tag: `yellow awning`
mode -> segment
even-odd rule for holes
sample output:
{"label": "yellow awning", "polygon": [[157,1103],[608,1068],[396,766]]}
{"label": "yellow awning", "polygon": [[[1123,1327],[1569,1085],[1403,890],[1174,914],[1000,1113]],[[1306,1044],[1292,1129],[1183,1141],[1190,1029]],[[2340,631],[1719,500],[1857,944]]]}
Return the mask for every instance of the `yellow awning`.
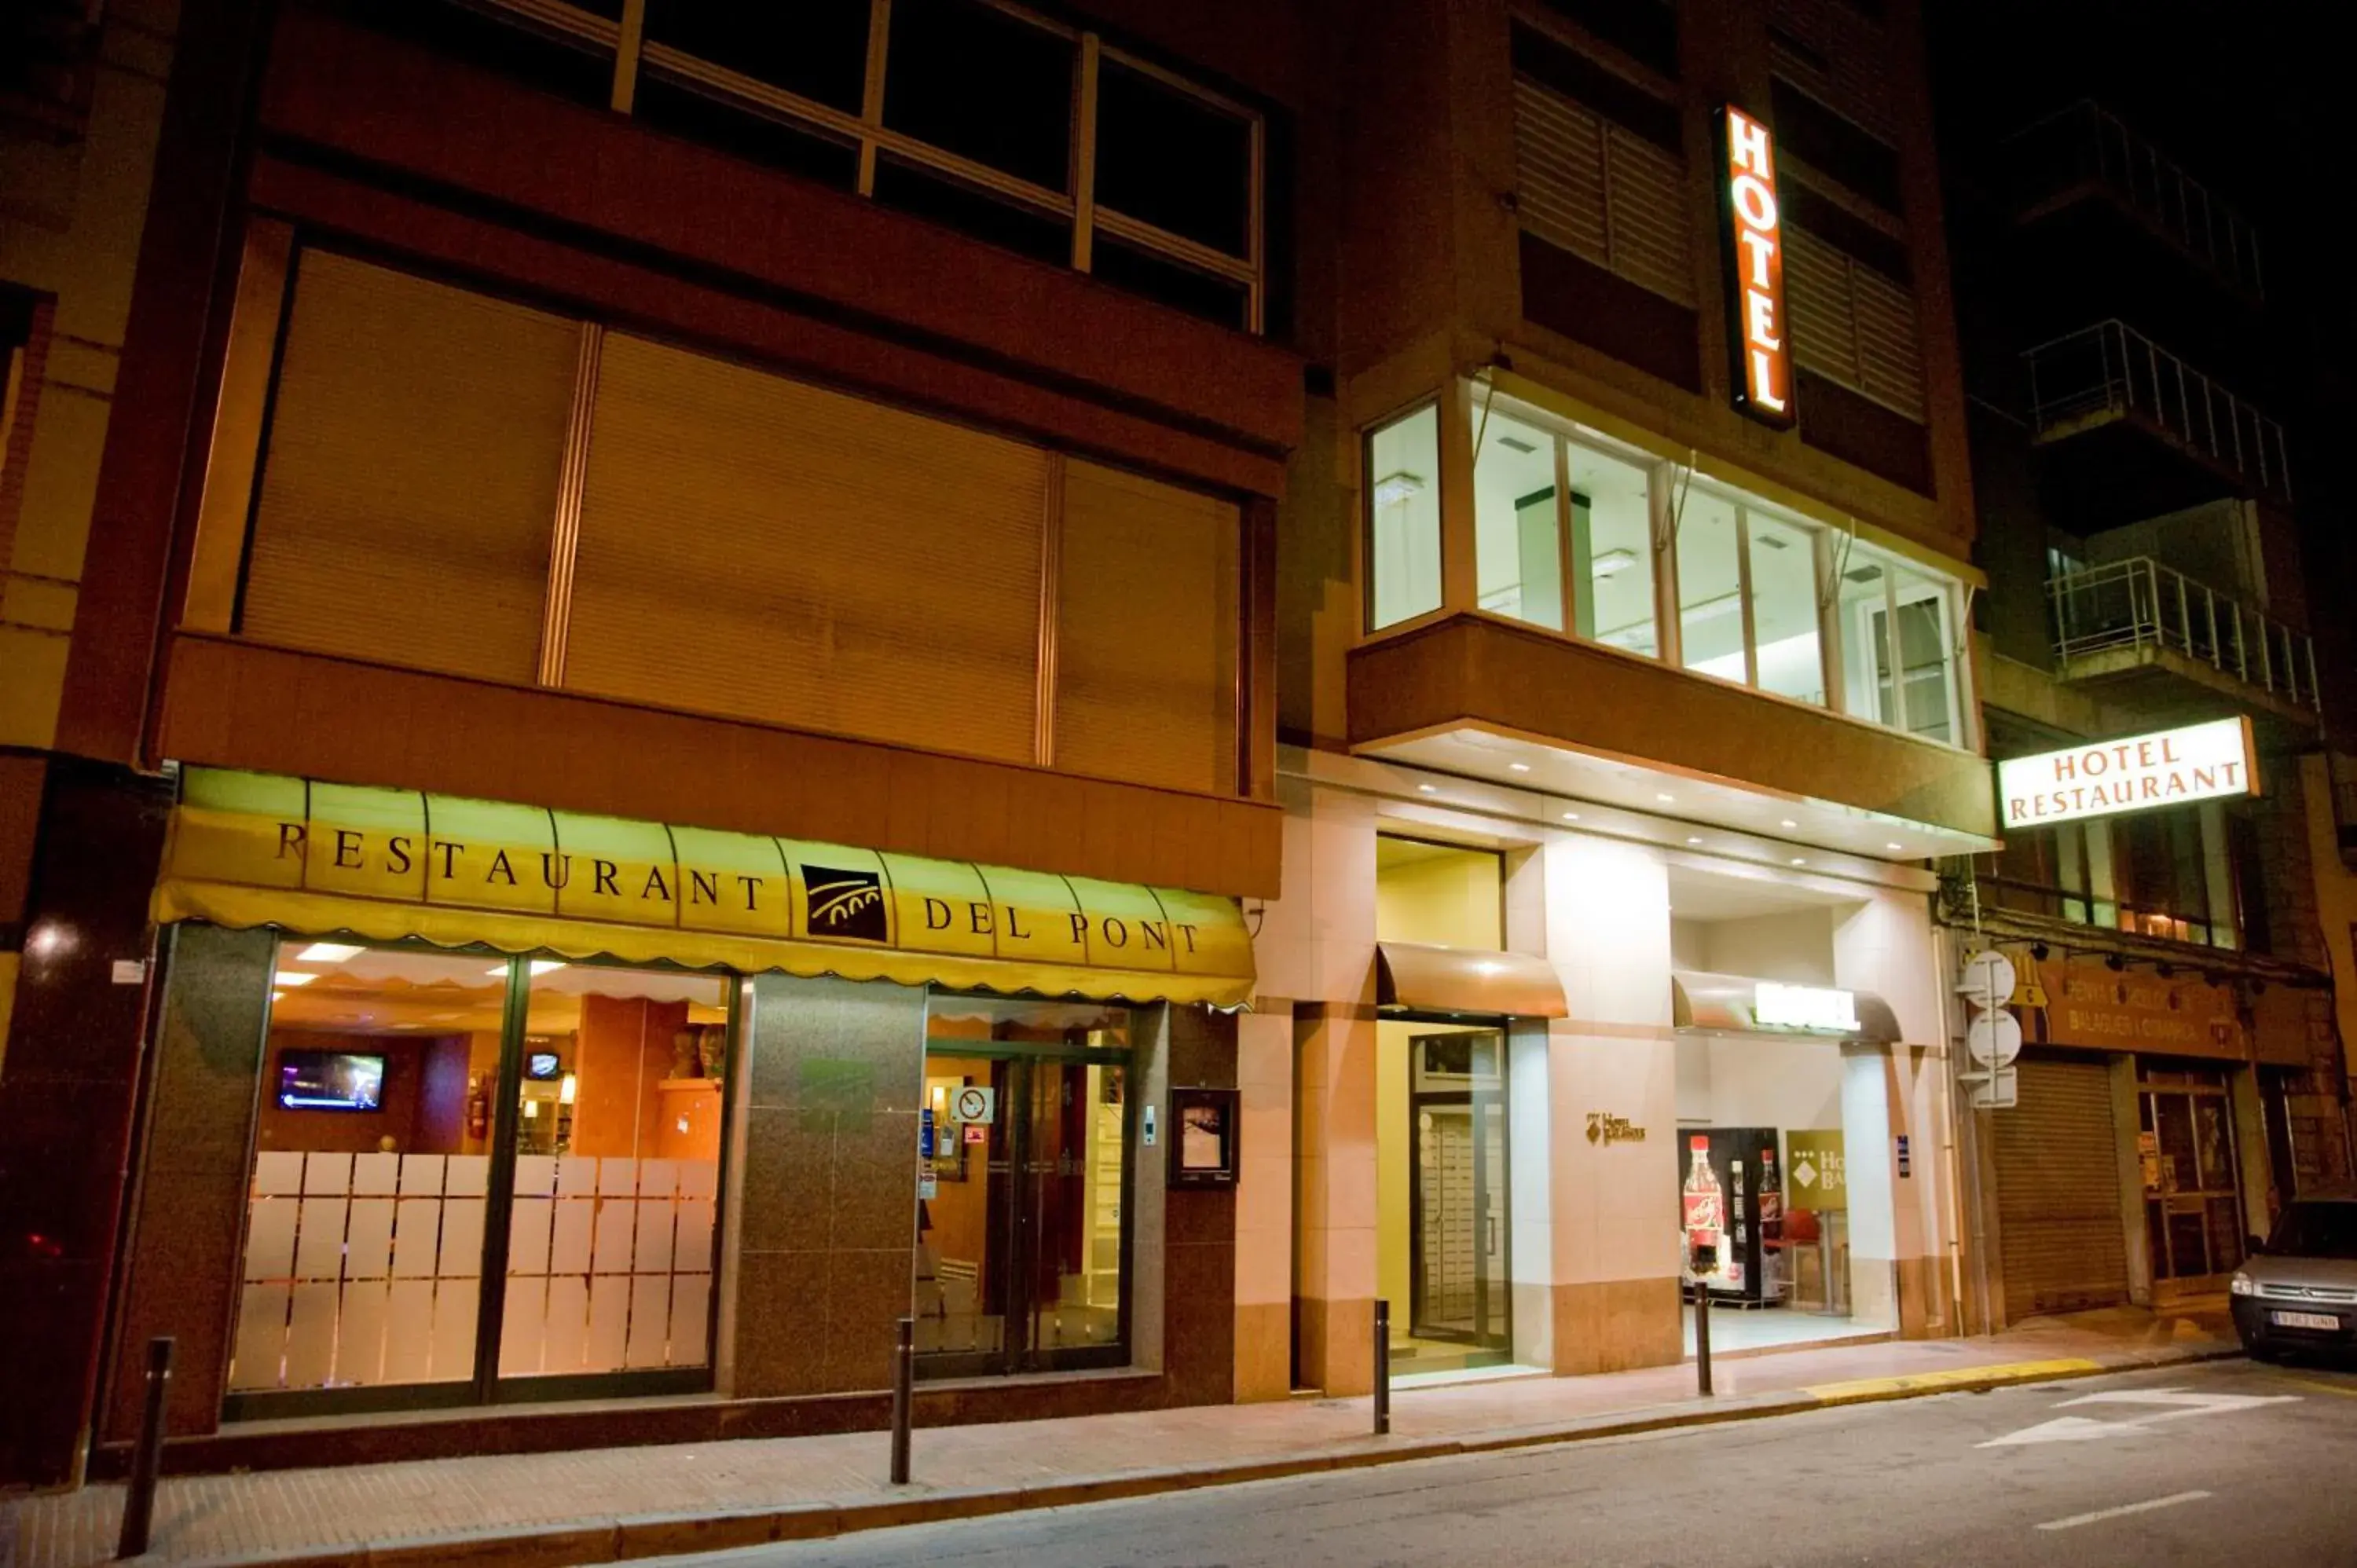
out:
{"label": "yellow awning", "polygon": [[155,918],[438,943],[707,967],[1097,998],[1243,1005],[1254,989],[1251,941],[1232,898],[839,846],[269,775],[193,768],[185,770],[154,905]]}

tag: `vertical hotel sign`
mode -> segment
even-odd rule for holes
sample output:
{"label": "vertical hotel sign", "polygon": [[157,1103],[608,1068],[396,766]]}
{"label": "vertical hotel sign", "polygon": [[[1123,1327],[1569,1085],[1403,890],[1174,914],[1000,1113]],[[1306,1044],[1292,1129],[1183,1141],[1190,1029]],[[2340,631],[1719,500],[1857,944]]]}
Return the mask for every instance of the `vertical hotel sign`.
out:
{"label": "vertical hotel sign", "polygon": [[1727,263],[1734,406],[1772,428],[1788,429],[1794,422],[1792,378],[1784,302],[1781,220],[1771,135],[1763,124],[1729,103],[1717,113],[1718,140],[1723,160],[1722,245]]}

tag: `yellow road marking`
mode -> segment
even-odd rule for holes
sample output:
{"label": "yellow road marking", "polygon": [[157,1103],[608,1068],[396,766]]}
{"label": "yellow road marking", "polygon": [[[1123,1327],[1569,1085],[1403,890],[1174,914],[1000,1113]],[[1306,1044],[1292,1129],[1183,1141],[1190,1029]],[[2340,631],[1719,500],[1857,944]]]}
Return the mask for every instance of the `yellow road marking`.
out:
{"label": "yellow road marking", "polygon": [[1802,1391],[1822,1403],[1844,1403],[1897,1397],[1904,1394],[1971,1385],[2034,1381],[2059,1376],[2083,1375],[2105,1369],[2101,1363],[2087,1359],[2071,1358],[1954,1369],[1934,1372],[1853,1380],[1803,1388]]}
{"label": "yellow road marking", "polygon": [[2275,1373],[2267,1380],[2274,1382],[2298,1386],[2343,1397],[2357,1398],[2357,1385],[2341,1384]]}

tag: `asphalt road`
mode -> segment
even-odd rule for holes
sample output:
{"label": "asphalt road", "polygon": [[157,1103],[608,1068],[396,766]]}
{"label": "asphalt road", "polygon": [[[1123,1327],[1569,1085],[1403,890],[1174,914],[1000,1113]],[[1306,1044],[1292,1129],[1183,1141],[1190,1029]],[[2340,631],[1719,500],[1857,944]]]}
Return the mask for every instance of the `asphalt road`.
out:
{"label": "asphalt road", "polygon": [[1767,1564],[2121,1565],[2232,1564],[2236,1568],[2357,1566],[2357,1372],[2227,1362],[1858,1406],[1629,1438],[1445,1459],[671,1560],[728,1568],[925,1564],[927,1568],[1378,1568],[1382,1565],[1663,1564],[1665,1568],[1760,1568]]}

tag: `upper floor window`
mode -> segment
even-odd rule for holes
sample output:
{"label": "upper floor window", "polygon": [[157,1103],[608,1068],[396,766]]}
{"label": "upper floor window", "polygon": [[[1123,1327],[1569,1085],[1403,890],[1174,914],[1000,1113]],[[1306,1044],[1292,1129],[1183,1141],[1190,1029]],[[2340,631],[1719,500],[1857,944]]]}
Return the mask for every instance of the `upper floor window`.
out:
{"label": "upper floor window", "polygon": [[316,249],[298,252],[253,509],[198,545],[238,596],[222,631],[314,652],[1213,794],[1238,792],[1242,517],[1232,500]]}
{"label": "upper floor window", "polygon": [[1987,902],[2003,908],[2169,940],[2222,948],[2264,948],[2266,940],[2263,884],[2247,817],[2216,801],[2011,832],[2002,852],[1978,857],[1977,873]]}
{"label": "upper floor window", "polygon": [[[1477,393],[1471,401],[1472,517],[1448,517],[1431,480],[1447,451],[1437,404],[1428,404],[1374,431],[1368,440],[1370,631],[1443,607],[1473,609],[1608,646],[1949,745],[1971,745],[1961,671],[1963,625],[1960,588],[1953,580],[1732,484],[1499,397]],[[1448,535],[1469,522],[1475,571],[1470,603],[1450,603],[1441,575]]]}
{"label": "upper floor window", "polygon": [[[345,0],[345,4],[436,45],[478,59],[536,49],[526,78],[626,110],[654,127],[845,189],[1244,331],[1265,330],[1267,273],[1262,209],[1265,124],[1260,113],[1082,29],[996,0],[798,0],[791,5],[722,5],[707,0],[647,0],[640,49],[618,47],[629,24],[619,0],[571,5],[559,0]],[[539,58],[552,47],[592,75],[587,90]]]}

